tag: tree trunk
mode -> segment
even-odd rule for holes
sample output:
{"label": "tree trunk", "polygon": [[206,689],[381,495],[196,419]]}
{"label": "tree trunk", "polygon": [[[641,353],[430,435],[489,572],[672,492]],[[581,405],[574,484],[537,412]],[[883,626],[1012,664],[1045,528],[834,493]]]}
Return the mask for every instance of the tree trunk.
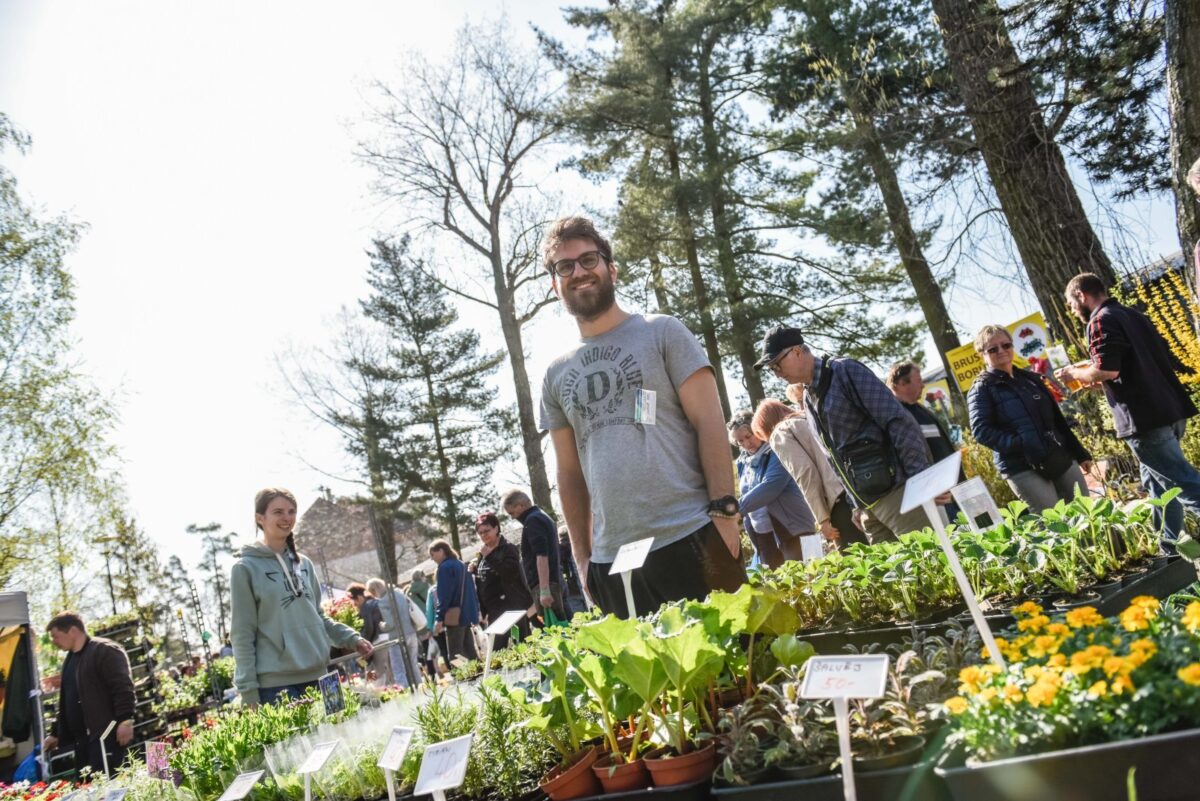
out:
{"label": "tree trunk", "polygon": [[380,567],[385,581],[391,582],[395,580],[397,571],[394,529],[390,505],[384,481],[378,434],[381,424],[369,406],[364,410],[363,441],[366,456],[371,504],[377,524],[380,528],[383,550]]}
{"label": "tree trunk", "polygon": [[760,373],[753,366],[758,357],[756,337],[752,320],[748,317],[745,294],[733,252],[732,226],[728,218],[724,184],[725,172],[720,154],[719,138],[715,125],[715,114],[709,68],[715,37],[710,37],[703,43],[699,63],[698,82],[707,191],[718,255],[718,266],[729,305],[734,349],[742,368],[744,383],[749,395],[751,407],[755,407],[765,396]]}
{"label": "tree trunk", "polygon": [[939,286],[923,252],[919,238],[912,224],[908,206],[894,168],[881,142],[874,120],[861,110],[861,105],[849,87],[843,86],[842,91],[853,114],[857,134],[883,198],[894,243],[917,297],[947,376],[951,399],[956,416],[966,420],[966,410],[947,353],[960,345],[959,337],[948,312]]}
{"label": "tree trunk", "polygon": [[940,24],[950,65],[963,99],[992,182],[1033,289],[1054,335],[1079,340],[1080,325],[1064,308],[1063,295],[1066,283],[1079,272],[1093,272],[1110,285],[1116,280],[1113,268],[1085,213],[1058,146],[1047,129],[1028,76],[1024,72],[994,0],[932,0]]}
{"label": "tree trunk", "polygon": [[714,371],[723,413],[726,420],[731,418],[732,410],[725,380],[716,330],[711,311],[710,301],[700,265],[693,221],[689,204],[683,186],[679,151],[672,120],[668,125],[666,148],[672,176],[676,220],[683,238],[689,273],[701,323],[701,333],[706,353]]}
{"label": "tree trunk", "polygon": [[[1175,197],[1177,231],[1185,265],[1191,265],[1197,243],[1200,239],[1200,215],[1195,192],[1187,183],[1187,173],[1192,163],[1200,157],[1200,0],[1167,0],[1165,11],[1168,105],[1170,113],[1170,159],[1172,167],[1172,186]],[[1195,285],[1194,268],[1184,270]]]}
{"label": "tree trunk", "polygon": [[[497,302],[501,326],[514,379],[517,398],[518,413],[525,459],[529,475],[531,492],[534,503],[551,516],[555,516],[537,419],[534,409],[530,381],[526,367],[521,330],[512,293],[504,279],[504,271],[498,248],[494,247],[492,256]],[[498,242],[498,238],[493,238],[493,243]]]}
{"label": "tree trunk", "polygon": [[649,256],[651,286],[656,299],[657,313],[665,315],[672,314],[670,303],[663,274],[663,264],[656,254]]}
{"label": "tree trunk", "polygon": [[461,553],[460,537],[457,504],[453,494],[454,483],[450,473],[450,464],[446,453],[441,430],[441,424],[435,389],[431,378],[427,372],[425,378],[426,388],[430,407],[434,412],[431,417],[439,468],[438,491],[446,508],[446,518],[454,551]]}

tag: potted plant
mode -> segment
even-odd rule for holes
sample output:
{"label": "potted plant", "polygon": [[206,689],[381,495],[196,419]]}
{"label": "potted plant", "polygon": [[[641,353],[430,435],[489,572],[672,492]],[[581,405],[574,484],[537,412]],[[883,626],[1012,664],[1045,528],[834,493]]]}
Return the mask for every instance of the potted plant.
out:
{"label": "potted plant", "polygon": [[540,667],[544,680],[538,687],[529,691],[523,700],[528,717],[521,725],[543,732],[559,754],[561,760],[539,782],[539,786],[554,801],[561,801],[598,794],[601,788],[592,768],[601,753],[596,746],[584,746],[583,742],[596,731],[578,703],[585,693],[582,681],[572,667],[573,658],[565,643],[558,639],[545,649]]}

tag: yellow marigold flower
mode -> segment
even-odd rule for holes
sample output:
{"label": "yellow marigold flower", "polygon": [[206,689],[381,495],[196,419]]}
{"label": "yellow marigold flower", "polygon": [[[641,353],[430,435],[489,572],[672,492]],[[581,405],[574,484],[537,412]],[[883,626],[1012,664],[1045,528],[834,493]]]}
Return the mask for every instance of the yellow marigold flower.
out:
{"label": "yellow marigold flower", "polygon": [[1149,626],[1149,621],[1157,616],[1156,611],[1145,606],[1135,604],[1130,606],[1120,614],[1119,619],[1121,624],[1126,631],[1138,631],[1147,629]]}
{"label": "yellow marigold flower", "polygon": [[1092,645],[1071,655],[1070,660],[1070,665],[1072,669],[1081,674],[1088,672],[1092,669],[1101,667],[1106,659],[1112,655],[1112,651],[1108,647],[1101,645]]}
{"label": "yellow marigold flower", "polygon": [[1014,703],[1021,700],[1024,696],[1020,688],[1013,684],[1007,684],[1003,689],[1003,699],[1008,703]]}
{"label": "yellow marigold flower", "polygon": [[1126,659],[1118,656],[1112,656],[1104,659],[1102,666],[1105,673],[1109,678],[1120,673],[1126,675],[1137,666],[1132,664]]}
{"label": "yellow marigold flower", "polygon": [[1064,637],[1070,634],[1071,628],[1066,624],[1059,622],[1054,622],[1046,627],[1046,634],[1058,637]]}
{"label": "yellow marigold flower", "polygon": [[981,666],[980,669],[985,674],[994,676],[998,675],[1002,672],[1000,667],[992,662]]}
{"label": "yellow marigold flower", "polygon": [[1041,614],[1044,608],[1032,601],[1027,601],[1011,609],[1014,615],[1036,616]]}
{"label": "yellow marigold flower", "polygon": [[987,704],[997,697],[998,693],[997,689],[989,686],[982,689],[976,698]]}
{"label": "yellow marigold flower", "polygon": [[944,702],[944,706],[951,714],[958,715],[963,713],[968,707],[968,701],[964,698],[960,696],[955,696],[948,699]]}
{"label": "yellow marigold flower", "polygon": [[1066,655],[1060,652],[1058,653],[1054,653],[1047,662],[1047,666],[1050,667],[1060,669],[1066,667],[1068,663]]}
{"label": "yellow marigold flower", "polygon": [[1043,614],[1038,614],[1020,621],[1017,624],[1018,630],[1024,632],[1041,632],[1050,622],[1050,618]]}
{"label": "yellow marigold flower", "polygon": [[1114,678],[1112,681],[1110,689],[1113,694],[1119,695],[1126,691],[1133,692],[1136,688],[1128,675],[1122,674]]}
{"label": "yellow marigold flower", "polygon": [[1147,653],[1147,656],[1152,656],[1157,652],[1158,648],[1157,644],[1153,640],[1146,638],[1141,638],[1130,643],[1130,647],[1131,651],[1142,651]]}
{"label": "yellow marigold flower", "polygon": [[1108,692],[1107,682],[1100,680],[1089,687],[1087,694],[1089,698],[1097,698],[1105,696]]}
{"label": "yellow marigold flower", "polygon": [[1041,666],[1034,665],[1024,668],[1023,675],[1024,679],[1031,682],[1038,680],[1046,670]]}
{"label": "yellow marigold flower", "polygon": [[979,693],[982,684],[987,681],[988,677],[979,666],[969,666],[962,669],[959,674],[959,679],[960,683],[959,692],[964,693],[975,694]]}
{"label": "yellow marigold flower", "polygon": [[1094,607],[1088,606],[1084,606],[1069,610],[1065,616],[1067,625],[1074,629],[1094,627],[1104,622],[1104,618]]}
{"label": "yellow marigold flower", "polygon": [[1196,633],[1200,630],[1200,601],[1192,601],[1186,608],[1182,617],[1182,622],[1189,632]]}
{"label": "yellow marigold flower", "polygon": [[1157,611],[1161,606],[1159,599],[1148,595],[1134,597],[1130,603],[1130,607],[1136,607],[1144,609],[1148,611]]}
{"label": "yellow marigold flower", "polygon": [[1183,682],[1192,686],[1200,686],[1200,662],[1194,662],[1189,665],[1177,671],[1177,677]]}
{"label": "yellow marigold flower", "polygon": [[1058,688],[1052,684],[1038,680],[1026,693],[1026,698],[1030,705],[1035,707],[1048,705],[1052,703],[1057,694]]}

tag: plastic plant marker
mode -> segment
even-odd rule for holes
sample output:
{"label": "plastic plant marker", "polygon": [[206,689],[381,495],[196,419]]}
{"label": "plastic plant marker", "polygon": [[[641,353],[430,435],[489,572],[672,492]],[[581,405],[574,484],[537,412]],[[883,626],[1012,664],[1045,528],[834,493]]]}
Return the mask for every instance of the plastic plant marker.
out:
{"label": "plastic plant marker", "polygon": [[981,635],[991,660],[1004,671],[1008,669],[999,650],[993,633],[983,614],[977,598],[963,569],[939,515],[937,507],[932,498],[924,502],[926,513],[932,523],[940,545],[947,557],[948,563],[966,602],[974,623]]}
{"label": "plastic plant marker", "polygon": [[506,632],[513,628],[527,613],[523,610],[511,610],[501,615],[483,631],[487,636],[487,644],[482,679],[486,680],[490,671],[491,658],[494,647],[494,642],[496,635]]}
{"label": "plastic plant marker", "polygon": [[387,788],[389,801],[396,801],[394,778],[394,772],[399,769],[410,744],[415,729],[408,727],[397,727],[393,728],[388,740],[377,762],[377,766],[383,770]]}
{"label": "plastic plant marker", "polygon": [[297,769],[296,773],[304,776],[305,794],[305,801],[311,801],[311,777],[324,766],[341,741],[335,740],[316,745]]}
{"label": "plastic plant marker", "polygon": [[432,794],[436,801],[445,801],[445,791],[457,788],[464,781],[471,747],[473,740],[473,734],[468,734],[460,737],[427,746],[424,752],[416,784],[413,791],[414,795]]}
{"label": "plastic plant marker", "polygon": [[110,773],[107,754],[107,749],[104,744],[108,737],[116,726],[118,721],[112,720],[104,730],[100,737],[102,761],[106,777]]}
{"label": "plastic plant marker", "polygon": [[325,714],[329,717],[345,710],[345,700],[342,694],[339,674],[334,670],[318,678],[318,684],[322,697]]}
{"label": "plastic plant marker", "polygon": [[238,774],[218,799],[218,801],[241,801],[265,773],[265,769]]}
{"label": "plastic plant marker", "polygon": [[1002,520],[1000,512],[993,498],[981,478],[976,476],[952,488],[951,492],[958,505],[967,518],[971,529],[978,534],[989,530],[999,524]]}
{"label": "plastic plant marker", "polygon": [[172,773],[169,763],[169,744],[161,741],[146,742],[146,762],[148,775],[153,778],[164,780],[172,780]]}
{"label": "plastic plant marker", "polygon": [[610,568],[609,575],[619,574],[623,582],[627,606],[628,616],[632,618],[636,617],[637,613],[632,590],[632,571],[641,568],[654,542],[654,537],[649,537],[621,546]]}
{"label": "plastic plant marker", "polygon": [[961,452],[956,451],[949,456],[935,463],[921,472],[907,479],[900,510],[901,513],[906,513],[947,492],[958,483],[961,466]]}
{"label": "plastic plant marker", "polygon": [[842,773],[844,798],[848,801],[857,801],[849,727],[849,698],[878,698],[883,696],[887,677],[889,656],[880,654],[826,657],[815,656],[808,659],[805,678],[800,691],[801,697],[808,699],[833,699]]}

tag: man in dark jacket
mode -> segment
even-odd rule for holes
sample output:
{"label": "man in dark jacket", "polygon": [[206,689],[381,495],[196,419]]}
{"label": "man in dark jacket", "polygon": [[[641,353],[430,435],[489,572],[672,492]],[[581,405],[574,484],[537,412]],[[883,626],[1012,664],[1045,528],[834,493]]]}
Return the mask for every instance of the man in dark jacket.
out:
{"label": "man in dark jacket", "polygon": [[1182,489],[1177,501],[1166,508],[1163,532],[1164,546],[1170,551],[1183,530],[1183,505],[1200,514],[1200,472],[1185,459],[1180,444],[1189,418],[1199,413],[1176,373],[1185,369],[1172,354],[1166,341],[1145,315],[1110,298],[1100,277],[1085,272],[1072,278],[1066,289],[1066,303],[1081,320],[1086,321],[1091,364],[1061,368],[1057,374],[1060,380],[1101,386],[1112,411],[1118,437],[1125,439],[1139,461],[1142,481],[1150,495],[1157,498],[1173,486]]}
{"label": "man in dark jacket", "polygon": [[[126,748],[133,739],[135,696],[128,657],[120,646],[106,639],[89,637],[80,615],[64,611],[48,623],[48,633],[55,646],[68,652],[63,665],[58,715],[50,735],[44,741],[44,749],[47,753],[61,746],[74,750],[77,770],[86,765],[99,774],[105,769],[102,748],[107,750],[109,771],[114,772],[124,761]],[[116,723],[115,731],[102,743],[101,738],[111,723]]]}
{"label": "man in dark jacket", "polygon": [[561,619],[567,618],[563,606],[557,528],[553,520],[534,504],[524,490],[515,489],[507,491],[500,500],[505,513],[522,523],[521,560],[526,582],[536,598],[538,609],[550,608]]}
{"label": "man in dark jacket", "polygon": [[[907,479],[929,467],[931,461],[920,427],[889,390],[867,367],[854,359],[826,357],[819,359],[809,350],[799,329],[779,326],[765,334],[762,354],[754,369],[767,368],[791,384],[804,384],[809,424],[843,480],[856,507],[862,510],[866,532],[873,543],[927,527],[929,522],[921,506],[902,514],[900,508]],[[947,503],[948,495],[938,499]]]}

